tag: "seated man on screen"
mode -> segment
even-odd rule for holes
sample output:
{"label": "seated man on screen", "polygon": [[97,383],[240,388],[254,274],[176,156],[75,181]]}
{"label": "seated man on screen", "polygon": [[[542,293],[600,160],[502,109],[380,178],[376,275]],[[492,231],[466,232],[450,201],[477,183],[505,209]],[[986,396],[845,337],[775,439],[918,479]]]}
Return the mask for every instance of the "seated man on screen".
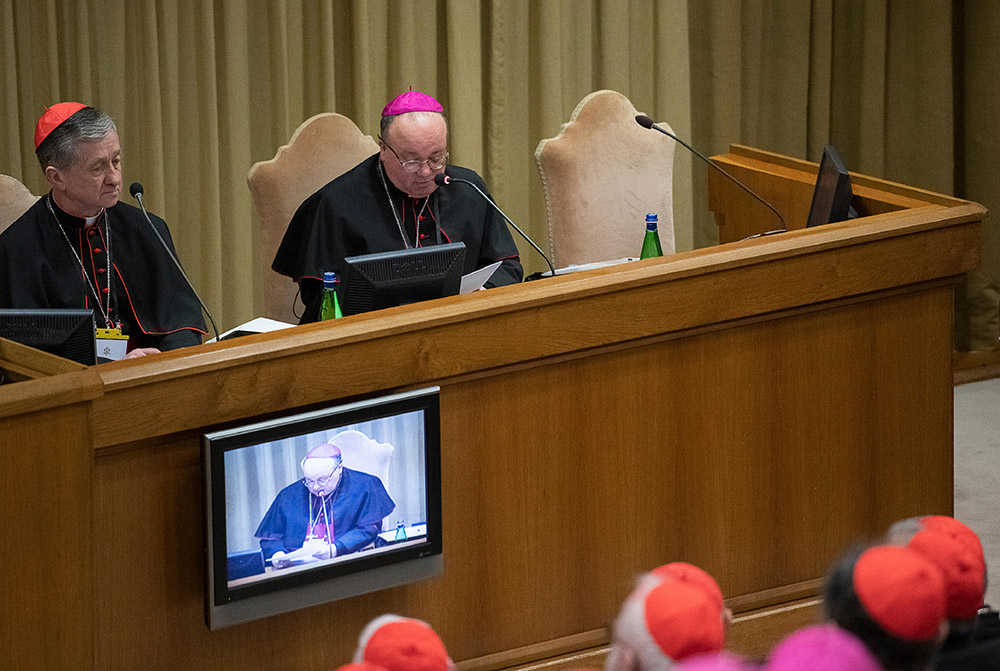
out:
{"label": "seated man on screen", "polygon": [[269,559],[275,569],[286,568],[294,562],[308,562],[331,558],[355,552],[372,543],[381,529],[382,520],[396,508],[379,477],[343,467],[340,449],[327,442],[311,449],[300,463],[305,477],[281,489],[256,530],[265,559]]}
{"label": "seated man on screen", "polygon": [[[0,235],[0,308],[40,309],[53,308],[94,308],[98,329],[112,329],[114,336],[127,335],[129,357],[198,344],[205,329],[199,302],[139,209],[118,201],[122,185],[120,144],[115,124],[109,116],[97,108],[67,101],[48,108],[37,123],[35,133],[36,155],[51,189]],[[156,216],[150,217],[167,245],[173,244],[165,223]]]}
{"label": "seated man on screen", "polygon": [[469,186],[456,184],[439,189],[433,179],[439,172],[473,182],[485,192],[487,186],[473,170],[447,165],[447,124],[441,104],[431,96],[411,90],[395,98],[383,109],[380,127],[380,152],[331,182],[304,201],[291,220],[271,267],[298,282],[305,309],[300,323],[317,321],[324,271],[343,272],[345,257],[413,248],[441,243],[464,242],[466,249],[465,274],[502,260],[486,287],[520,283],[523,273],[516,247],[502,217]]}

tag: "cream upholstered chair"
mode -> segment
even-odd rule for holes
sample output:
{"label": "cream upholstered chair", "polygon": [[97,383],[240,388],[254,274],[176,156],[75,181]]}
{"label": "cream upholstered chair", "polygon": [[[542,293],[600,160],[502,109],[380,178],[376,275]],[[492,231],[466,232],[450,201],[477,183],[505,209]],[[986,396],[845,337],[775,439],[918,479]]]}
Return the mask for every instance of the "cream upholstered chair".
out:
{"label": "cream upholstered chair", "polygon": [[321,113],[308,119],[298,127],[287,144],[279,148],[272,159],[254,164],[247,175],[254,206],[254,223],[259,235],[257,261],[262,276],[264,316],[287,322],[298,323],[293,311],[298,287],[290,279],[273,271],[271,265],[280,242],[293,215],[302,202],[321,187],[378,151],[377,142],[370,136],[364,135],[350,119],[337,113]]}
{"label": "cream upholstered chair", "polygon": [[15,221],[37,201],[38,197],[32,194],[25,185],[15,178],[7,175],[0,174],[0,232],[2,232]]}
{"label": "cream upholstered chair", "polygon": [[332,437],[329,442],[337,446],[341,451],[343,465],[347,468],[373,475],[379,478],[390,493],[388,478],[391,461],[395,448],[391,444],[379,442],[356,430],[348,430],[339,433]]}
{"label": "cream upholstered chair", "polygon": [[659,235],[664,254],[674,252],[672,185],[674,142],[662,134],[639,126],[634,119],[638,113],[627,97],[612,90],[601,90],[590,94],[581,101],[555,138],[542,139],[534,154],[542,179],[547,206],[550,252],[557,267],[639,256],[645,231],[645,213],[658,214]]}

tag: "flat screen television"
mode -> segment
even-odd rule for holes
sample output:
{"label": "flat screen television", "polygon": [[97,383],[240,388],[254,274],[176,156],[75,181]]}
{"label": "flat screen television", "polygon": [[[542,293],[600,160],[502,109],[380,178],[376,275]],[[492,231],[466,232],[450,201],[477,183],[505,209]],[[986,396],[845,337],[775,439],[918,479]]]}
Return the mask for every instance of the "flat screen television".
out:
{"label": "flat screen television", "polygon": [[345,268],[339,295],[344,316],[458,294],[460,290],[465,258],[465,244],[460,242],[350,257],[345,258]]}
{"label": "flat screen television", "polygon": [[851,206],[853,196],[849,173],[836,150],[831,144],[824,148],[818,172],[806,228],[847,220],[857,216]]}
{"label": "flat screen television", "polygon": [[[337,406],[205,434],[202,439],[205,486],[206,544],[207,548],[206,621],[211,630],[413,582],[443,573],[441,510],[439,389],[434,387]],[[342,462],[334,475],[322,470],[324,463],[337,464],[330,445],[338,448]]]}
{"label": "flat screen television", "polygon": [[90,309],[0,309],[0,337],[24,344],[86,365],[93,365],[97,363],[94,311]]}

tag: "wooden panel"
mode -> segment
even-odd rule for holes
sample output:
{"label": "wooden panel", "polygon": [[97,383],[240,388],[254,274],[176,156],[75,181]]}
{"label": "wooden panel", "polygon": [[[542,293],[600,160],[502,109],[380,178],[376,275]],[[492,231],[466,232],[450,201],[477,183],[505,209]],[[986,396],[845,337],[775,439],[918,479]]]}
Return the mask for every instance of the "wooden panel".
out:
{"label": "wooden panel", "polygon": [[655,335],[723,324],[733,320],[953,275],[977,265],[980,207],[971,205],[950,214],[944,226],[942,214],[916,210],[866,224],[844,224],[813,231],[791,232],[782,240],[753,241],[719,250],[703,250],[602,271],[441,300],[434,307],[414,306],[392,310],[383,315],[364,315],[209,346],[194,354],[179,352],[100,367],[106,393],[95,406],[98,448],[219,422],[398,386],[448,378]]}
{"label": "wooden panel", "polygon": [[[4,418],[0,430],[0,508],[2,516],[4,559],[0,582],[3,606],[0,610],[0,644],[6,669],[85,669],[92,657],[93,587],[91,517],[91,452],[88,407],[82,403],[58,406],[52,403],[45,412],[25,412]],[[35,384],[25,381],[9,387]],[[0,389],[0,399],[9,390]]]}
{"label": "wooden panel", "polygon": [[[950,387],[950,291],[941,287],[661,341],[594,350],[588,357],[506,371],[444,385],[442,391],[445,574],[442,578],[211,633],[203,623],[202,533],[199,454],[196,435],[132,446],[98,457],[96,469],[97,660],[102,668],[173,668],[184,664],[222,667],[328,669],[347,660],[363,623],[381,612],[399,612],[433,621],[457,660],[476,658],[596,630],[609,623],[637,573],[666,561],[689,560],[716,574],[726,595],[736,597],[817,578],[846,544],[880,531],[896,519],[923,512],[951,512],[951,454],[933,447],[950,442],[951,408],[938,402]],[[325,631],[324,646],[313,646],[318,626]],[[927,471],[940,476],[914,490]]]}
{"label": "wooden panel", "polygon": [[[818,168],[816,163],[786,157],[756,149],[733,145],[729,154],[713,157],[712,160],[774,206],[782,214],[789,230],[802,229],[806,224]],[[708,170],[709,194],[708,209],[715,213],[720,243],[735,242],[751,235],[781,228],[781,224],[772,212],[716,170]],[[967,202],[962,200],[858,174],[852,172],[851,177],[855,206],[861,216],[874,215],[927,206],[952,208]]]}

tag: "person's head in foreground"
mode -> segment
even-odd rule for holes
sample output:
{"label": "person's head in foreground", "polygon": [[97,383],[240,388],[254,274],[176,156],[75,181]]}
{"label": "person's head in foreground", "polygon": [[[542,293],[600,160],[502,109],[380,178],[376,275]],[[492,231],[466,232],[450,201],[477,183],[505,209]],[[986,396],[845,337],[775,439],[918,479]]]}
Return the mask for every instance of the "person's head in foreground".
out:
{"label": "person's head in foreground", "polygon": [[808,669],[810,671],[882,671],[878,661],[861,640],[849,632],[829,623],[804,628],[794,632],[785,638],[772,650],[764,667],[765,671],[799,671]]}
{"label": "person's head in foreground", "polygon": [[987,583],[987,574],[985,558],[979,537],[968,527],[954,518],[943,516],[925,516],[902,520],[891,527],[887,535],[888,542],[909,547],[931,561],[941,572],[944,579],[946,598],[946,611],[950,626],[949,639],[962,639],[968,637],[974,626],[978,612],[983,607]]}
{"label": "person's head in foreground", "polygon": [[36,156],[51,189],[53,199],[63,211],[80,218],[92,217],[117,203],[121,192],[121,153],[117,129],[111,118],[99,109],[76,102],[62,102],[47,108],[36,123],[35,136]]}
{"label": "person's head in foreground", "polygon": [[676,572],[686,575],[688,579],[671,576],[671,569],[662,567],[640,577],[634,590],[625,601],[612,627],[612,642],[605,666],[606,671],[665,671],[672,668],[675,662],[703,653],[715,653],[722,650],[728,616],[715,581],[701,571],[693,572],[684,567],[676,566]]}
{"label": "person's head in foreground", "polygon": [[387,613],[372,620],[361,632],[353,660],[354,664],[376,665],[388,671],[452,671],[454,666],[439,636],[426,622]]}
{"label": "person's head in foreground", "polygon": [[827,619],[858,637],[875,657],[886,671],[921,671],[928,669],[946,632],[944,581],[939,570],[928,560],[910,548],[888,545],[849,550],[835,562],[827,576],[824,588],[824,608]]}

